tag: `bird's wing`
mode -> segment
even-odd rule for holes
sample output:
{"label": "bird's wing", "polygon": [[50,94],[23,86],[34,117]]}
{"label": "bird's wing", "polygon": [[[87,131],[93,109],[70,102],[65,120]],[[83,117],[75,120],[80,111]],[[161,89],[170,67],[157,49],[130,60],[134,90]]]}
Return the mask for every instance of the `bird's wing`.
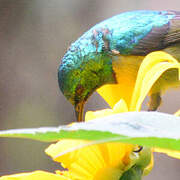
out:
{"label": "bird's wing", "polygon": [[171,45],[178,43],[180,43],[180,12],[176,11],[168,11],[168,14],[171,15],[173,14],[174,16],[168,23],[160,27],[153,27],[151,31],[142,39],[140,40],[138,44],[134,46],[133,51],[132,49],[131,54],[138,55],[145,55],[148,53],[153,52],[151,51],[161,50]]}

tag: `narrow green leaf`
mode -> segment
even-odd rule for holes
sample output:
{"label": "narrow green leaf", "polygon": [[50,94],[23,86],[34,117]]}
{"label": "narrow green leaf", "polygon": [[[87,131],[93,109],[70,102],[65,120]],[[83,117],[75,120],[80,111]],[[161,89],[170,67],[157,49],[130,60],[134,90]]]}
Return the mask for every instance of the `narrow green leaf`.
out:
{"label": "narrow green leaf", "polygon": [[180,117],[163,113],[153,112],[130,112],[126,113],[122,113],[86,122],[80,123],[75,123],[70,126],[50,127],[45,128],[27,129],[21,129],[12,130],[0,131],[0,137],[4,137],[27,138],[42,141],[48,141],[46,142],[56,141],[63,138],[79,139],[94,140],[101,142],[109,142],[115,141],[127,143],[137,144],[150,147],[157,147],[175,150],[180,150]]}

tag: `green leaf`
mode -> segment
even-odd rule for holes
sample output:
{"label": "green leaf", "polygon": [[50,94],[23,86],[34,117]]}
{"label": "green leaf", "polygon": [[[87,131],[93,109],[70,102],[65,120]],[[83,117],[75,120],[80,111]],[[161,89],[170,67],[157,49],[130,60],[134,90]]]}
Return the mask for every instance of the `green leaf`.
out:
{"label": "green leaf", "polygon": [[149,147],[157,147],[175,150],[180,150],[180,117],[163,113],[155,112],[129,112],[127,113],[122,113],[109,116],[102,118],[80,123],[75,123],[70,126],[50,127],[44,128],[28,129],[24,129],[10,130],[0,131],[0,137],[4,137],[27,138],[42,141],[52,142],[64,138],[79,139],[94,140],[98,141],[94,143],[111,142],[115,141],[127,143],[136,144]]}

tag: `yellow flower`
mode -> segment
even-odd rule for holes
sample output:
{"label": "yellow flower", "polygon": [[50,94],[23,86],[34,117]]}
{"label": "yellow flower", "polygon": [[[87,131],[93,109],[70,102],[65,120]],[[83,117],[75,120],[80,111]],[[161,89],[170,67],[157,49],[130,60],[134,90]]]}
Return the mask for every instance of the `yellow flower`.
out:
{"label": "yellow flower", "polygon": [[[51,145],[46,149],[46,153],[52,157],[54,161],[60,162],[63,167],[68,169],[68,171],[56,171],[56,174],[53,174],[41,171],[37,171],[30,173],[23,173],[15,175],[1,177],[0,180],[30,180],[28,179],[39,180],[54,180],[58,179],[67,180],[105,180],[118,180],[128,171],[137,166],[142,172],[143,176],[149,173],[153,166],[153,158],[151,149],[144,147],[140,152],[136,152],[138,148],[137,146],[123,143],[113,143],[93,144],[93,142],[78,140],[62,140],[57,143]],[[180,64],[171,56],[163,52],[153,52],[146,56],[142,63],[138,72],[136,81],[133,87],[126,87],[122,85],[107,85],[103,86],[96,91],[106,100],[112,109],[106,109],[94,112],[87,112],[85,118],[86,121],[93,119],[111,115],[117,113],[132,111],[139,111],[144,100],[153,85],[162,74],[169,69],[174,68],[180,69]],[[170,152],[172,155],[176,156],[177,152]]]}
{"label": "yellow flower", "polygon": [[[67,173],[66,175],[72,179],[83,180],[85,179],[90,180],[119,180],[123,174],[125,172],[131,168],[135,165],[141,166],[142,174],[147,175],[151,171],[153,164],[153,157],[150,148],[145,148],[139,152],[135,152],[139,147],[130,144],[118,143],[106,143],[90,145],[89,141],[81,140],[62,140],[57,143],[51,145],[46,149],[46,153],[52,157],[54,161],[60,162],[63,167],[68,169]],[[125,106],[124,101],[119,101],[118,108],[123,111],[124,109],[126,110]],[[91,119],[86,118],[87,121]],[[103,111],[100,112],[104,113]]]}
{"label": "yellow flower", "polygon": [[[123,171],[127,169],[130,164],[131,160],[129,155],[130,155],[133,149],[133,145],[124,144],[120,143],[108,143],[100,144],[96,145],[86,146],[89,142],[80,140],[62,140],[56,144],[52,144],[45,152],[50,155],[55,161],[61,162],[63,167],[68,169],[68,175],[74,179],[82,180],[87,179],[87,180],[100,179],[104,180],[107,179],[119,179]],[[82,146],[83,148],[76,150],[72,151],[74,148]]]}

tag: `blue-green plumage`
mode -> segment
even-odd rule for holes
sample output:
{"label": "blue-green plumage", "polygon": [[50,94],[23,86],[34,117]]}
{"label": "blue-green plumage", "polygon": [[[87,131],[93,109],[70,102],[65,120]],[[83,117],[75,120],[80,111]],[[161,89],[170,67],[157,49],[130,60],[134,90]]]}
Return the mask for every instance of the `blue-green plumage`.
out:
{"label": "blue-green plumage", "polygon": [[77,40],[72,44],[64,56],[60,65],[58,74],[60,89],[69,101],[78,108],[77,104],[83,104],[93,91],[104,84],[111,83],[116,83],[116,80],[112,65],[113,58],[120,55],[128,56],[129,55],[139,55],[143,56],[152,51],[164,49],[179,42],[180,42],[180,13],[172,11],[133,11],[120,14],[104,21],[96,25],[85,33]]}

